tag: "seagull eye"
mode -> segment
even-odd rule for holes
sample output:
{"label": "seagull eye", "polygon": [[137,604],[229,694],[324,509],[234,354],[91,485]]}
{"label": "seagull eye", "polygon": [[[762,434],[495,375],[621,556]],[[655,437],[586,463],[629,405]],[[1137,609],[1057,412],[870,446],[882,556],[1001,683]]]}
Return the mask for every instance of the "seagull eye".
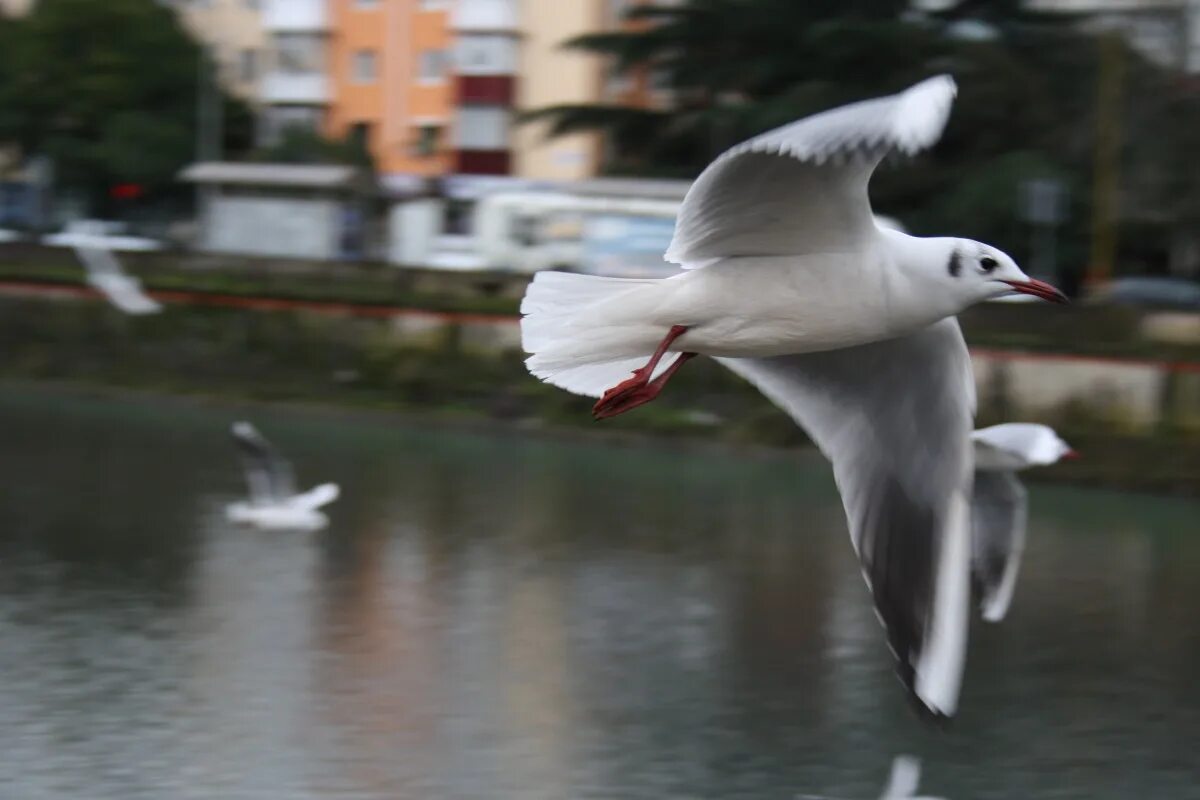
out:
{"label": "seagull eye", "polygon": [[989,256],[985,256],[980,259],[980,264],[983,270],[987,272],[990,272],[998,266],[998,262],[993,258]]}

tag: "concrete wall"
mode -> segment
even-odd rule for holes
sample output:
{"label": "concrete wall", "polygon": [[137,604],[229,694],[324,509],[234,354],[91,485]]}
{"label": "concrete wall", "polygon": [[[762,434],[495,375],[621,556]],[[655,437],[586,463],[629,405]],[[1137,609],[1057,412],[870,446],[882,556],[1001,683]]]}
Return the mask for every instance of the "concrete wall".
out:
{"label": "concrete wall", "polygon": [[976,377],[981,413],[1013,420],[1054,422],[1064,417],[1085,417],[1131,433],[1146,432],[1165,422],[1192,429],[1200,429],[1200,365],[996,351],[972,351],[972,362]]}
{"label": "concrete wall", "polygon": [[268,198],[218,195],[208,199],[205,205],[202,245],[204,250],[211,252],[313,259],[332,259],[338,254],[338,235],[340,226],[339,203],[333,199],[305,198]]}

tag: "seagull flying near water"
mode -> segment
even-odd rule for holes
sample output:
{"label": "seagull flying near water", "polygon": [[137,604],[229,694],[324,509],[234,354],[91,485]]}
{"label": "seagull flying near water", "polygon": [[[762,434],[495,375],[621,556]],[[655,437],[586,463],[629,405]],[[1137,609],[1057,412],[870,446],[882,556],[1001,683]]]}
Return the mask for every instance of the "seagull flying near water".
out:
{"label": "seagull flying near water", "polygon": [[1062,459],[1077,457],[1077,453],[1048,426],[1029,423],[1007,423],[978,430],[973,433],[975,474],[972,506],[973,528],[972,569],[980,596],[980,609],[983,619],[994,623],[1003,620],[1010,604],[1025,543],[1027,510],[1027,492],[1014,473],[1027,468],[1052,464]]}
{"label": "seagull flying near water", "polygon": [[922,708],[938,718],[955,712],[965,651],[969,598],[971,448],[974,390],[968,354],[954,315],[978,302],[1015,292],[1064,303],[1061,292],[1026,275],[1007,254],[986,244],[959,238],[920,238],[876,224],[866,191],[870,175],[886,155],[914,155],[939,139],[957,89],[952,79],[941,75],[893,96],[860,102],[801,120],[734,146],[708,166],[686,193],[666,259],[682,266],[681,273],[664,279],[618,279],[553,272],[537,273],[522,303],[522,340],[533,375],[570,391],[600,398],[592,411],[597,418],[613,417],[654,399],[678,369],[697,354],[716,357],[793,416],[832,462],[855,546],[903,682]]}
{"label": "seagull flying near water", "polygon": [[251,423],[242,421],[232,425],[232,436],[242,458],[244,471],[249,488],[249,501],[230,504],[227,508],[227,516],[234,521],[262,528],[282,528],[315,529],[325,526],[329,519],[318,509],[336,499],[340,493],[339,485],[332,483],[322,484],[302,494],[296,494],[294,475],[291,465]]}
{"label": "seagull flying near water", "polygon": [[[894,758],[888,782],[880,795],[879,800],[944,800],[941,798],[916,794],[919,785],[921,769],[919,760],[913,756],[899,755]],[[834,800],[822,796],[810,795],[800,795],[801,800]]]}
{"label": "seagull flying near water", "polygon": [[126,314],[141,315],[157,313],[162,310],[162,305],[144,293],[138,279],[125,273],[111,250],[94,246],[77,246],[75,252],[77,257],[85,267],[88,283],[104,295],[112,305]]}

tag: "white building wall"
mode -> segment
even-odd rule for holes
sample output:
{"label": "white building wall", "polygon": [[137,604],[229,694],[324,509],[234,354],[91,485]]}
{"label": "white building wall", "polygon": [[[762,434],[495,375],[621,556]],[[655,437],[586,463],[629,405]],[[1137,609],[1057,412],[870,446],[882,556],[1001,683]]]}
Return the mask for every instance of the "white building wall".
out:
{"label": "white building wall", "polygon": [[332,259],[336,257],[340,222],[340,205],[336,200],[319,198],[277,198],[217,195],[210,198],[206,204],[203,246],[208,252],[307,259]]}
{"label": "white building wall", "polygon": [[326,5],[326,0],[263,0],[263,25],[269,32],[300,32],[323,31],[328,29],[329,23]]}

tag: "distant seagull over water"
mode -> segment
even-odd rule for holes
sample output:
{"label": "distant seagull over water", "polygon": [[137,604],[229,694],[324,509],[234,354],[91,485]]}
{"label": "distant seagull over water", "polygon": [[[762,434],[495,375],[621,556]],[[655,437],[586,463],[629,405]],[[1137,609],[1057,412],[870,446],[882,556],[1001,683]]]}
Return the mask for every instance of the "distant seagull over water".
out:
{"label": "distant seagull over water", "polygon": [[913,155],[937,142],[957,88],[949,76],[928,79],[895,96],[860,102],[801,120],[735,146],[708,165],[685,196],[666,258],[684,271],[667,279],[618,279],[554,272],[537,273],[522,303],[522,336],[528,368],[537,377],[575,393],[599,397],[592,414],[599,419],[615,416],[655,399],[678,369],[697,354],[716,357],[795,418],[832,462],[853,539],[904,685],[927,713],[942,718],[955,712],[964,661],[969,603],[971,448],[974,390],[969,358],[954,315],[976,303],[1014,292],[1065,303],[1059,290],[1025,275],[1008,255],[989,245],[961,238],[919,238],[875,223],[866,190],[870,176],[886,155]]}
{"label": "distant seagull over water", "polygon": [[291,465],[251,423],[242,421],[232,425],[232,435],[241,455],[250,495],[248,502],[237,502],[227,506],[227,515],[231,520],[261,528],[278,529],[315,529],[324,527],[329,521],[318,509],[338,498],[340,492],[338,485],[333,483],[322,484],[302,494],[296,494],[294,475]]}
{"label": "distant seagull over water", "polygon": [[981,598],[980,611],[986,621],[997,622],[1003,619],[1011,602],[1026,537],[1027,492],[1014,473],[1027,468],[1053,464],[1062,459],[1078,457],[1075,451],[1048,426],[1029,423],[1006,423],[978,430],[970,435],[974,445],[975,475],[972,509],[973,525],[972,569]]}
{"label": "distant seagull over water", "polygon": [[[914,757],[906,755],[895,756],[888,782],[878,800],[944,800],[941,798],[916,794],[920,778],[920,761]],[[815,795],[800,795],[798,800],[832,800],[834,799]]]}
{"label": "distant seagull over water", "polygon": [[87,283],[105,296],[113,306],[127,314],[134,315],[143,315],[157,313],[162,310],[162,305],[145,294],[138,279],[125,273],[111,250],[93,246],[80,246],[75,248],[76,255],[84,266],[87,273]]}

